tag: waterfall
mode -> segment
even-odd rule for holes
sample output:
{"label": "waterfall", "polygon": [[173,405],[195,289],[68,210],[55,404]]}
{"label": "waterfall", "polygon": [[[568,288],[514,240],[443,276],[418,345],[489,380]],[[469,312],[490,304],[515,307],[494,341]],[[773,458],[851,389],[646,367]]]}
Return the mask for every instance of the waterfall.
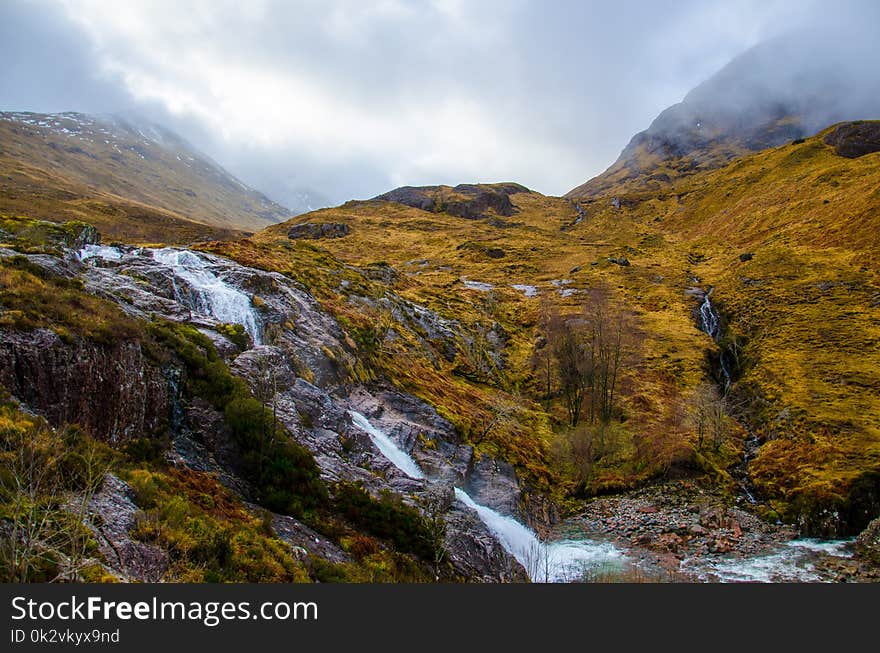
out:
{"label": "waterfall", "polygon": [[[578,580],[585,567],[611,563],[621,563],[624,559],[621,553],[611,544],[582,540],[563,540],[547,543],[541,542],[535,532],[512,517],[503,515],[489,507],[477,503],[462,489],[457,486],[454,490],[457,499],[468,508],[474,511],[503,548],[521,564],[534,582],[564,582]],[[411,457],[397,446],[387,434],[372,425],[366,417],[351,409],[349,413],[355,425],[368,434],[381,453],[400,470],[412,478],[423,479],[427,476]]]}
{"label": "waterfall", "polygon": [[708,334],[713,340],[717,341],[720,335],[720,321],[717,313],[711,303],[710,298],[711,290],[705,294],[704,300],[700,307],[701,323],[701,330]]}
{"label": "waterfall", "polygon": [[383,455],[399,469],[411,478],[424,479],[425,475],[416,462],[395,444],[388,435],[373,426],[366,417],[355,411],[348,411],[355,424],[369,435],[371,439]]}
{"label": "waterfall", "polygon": [[[205,256],[190,250],[166,247],[161,249],[145,248],[134,251],[138,254],[148,255],[159,265],[171,272],[174,299],[196,313],[211,317],[223,323],[241,324],[256,344],[262,344],[262,332],[260,321],[248,295],[223,280],[215,271],[218,266]],[[115,247],[96,245],[87,245],[77,253],[81,261],[93,258],[115,261],[121,261],[129,252]]]}
{"label": "waterfall", "polygon": [[174,289],[177,300],[191,307],[195,312],[212,316],[223,323],[241,324],[251,336],[255,344],[261,344],[262,338],[257,318],[250,299],[246,294],[225,282],[210,269],[212,265],[210,261],[194,252],[185,249],[163,248],[149,250],[154,260],[170,268],[176,279],[184,282],[184,290],[175,283]]}
{"label": "waterfall", "polygon": [[100,258],[108,260],[118,260],[122,258],[123,252],[119,249],[115,247],[99,245],[87,244],[78,252],[78,258],[82,261],[92,258]]}
{"label": "waterfall", "polygon": [[[717,343],[721,335],[721,328],[720,319],[717,312],[711,304],[710,297],[712,290],[710,289],[705,295],[702,303],[700,307],[700,329],[712,338]],[[719,356],[719,366],[724,382],[724,388],[725,395],[730,388],[732,381],[732,377],[729,362],[723,349]]]}

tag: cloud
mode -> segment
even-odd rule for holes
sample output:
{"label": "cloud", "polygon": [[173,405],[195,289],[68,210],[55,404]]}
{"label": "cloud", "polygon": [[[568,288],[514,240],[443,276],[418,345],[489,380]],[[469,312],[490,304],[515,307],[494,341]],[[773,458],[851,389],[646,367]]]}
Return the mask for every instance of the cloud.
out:
{"label": "cloud", "polygon": [[[0,84],[0,102],[11,109],[133,110],[168,124],[245,180],[279,197],[294,188],[313,188],[337,200],[373,196],[398,185],[513,180],[549,194],[561,194],[608,166],[633,134],[739,52],[786,29],[816,22],[829,7],[817,2],[686,0],[665,4],[632,1],[416,0],[189,1],[44,0],[0,8],[7,32],[18,31],[13,73]],[[851,3],[854,11],[867,3]]]}

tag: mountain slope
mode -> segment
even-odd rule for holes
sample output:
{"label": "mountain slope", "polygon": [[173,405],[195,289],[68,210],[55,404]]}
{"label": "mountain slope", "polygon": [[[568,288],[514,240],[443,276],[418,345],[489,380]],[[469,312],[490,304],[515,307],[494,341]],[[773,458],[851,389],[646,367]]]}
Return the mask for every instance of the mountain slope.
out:
{"label": "mountain slope", "polygon": [[739,156],[808,136],[835,122],[875,118],[880,114],[880,75],[866,62],[871,60],[870,45],[858,34],[841,35],[834,33],[797,32],[761,44],[742,54],[709,79],[688,93],[683,101],[664,110],[646,130],[635,135],[615,163],[599,176],[570,191],[566,196],[574,198],[625,189],[659,190],[666,187],[671,179],[718,167]]}
{"label": "mountain slope", "polygon": [[245,185],[170,131],[156,125],[135,123],[118,117],[98,117],[75,113],[45,114],[0,112],[0,169],[3,186],[0,196],[0,211],[47,219],[88,218],[87,214],[112,214],[99,227],[110,227],[120,232],[119,220],[124,219],[135,232],[144,215],[204,234],[213,229],[253,231],[289,217],[292,212]]}
{"label": "mountain slope", "polygon": [[[671,469],[712,469],[731,480],[744,455],[755,458],[747,465],[765,514],[798,522],[805,532],[815,534],[852,533],[880,510],[880,385],[879,370],[880,248],[875,234],[880,230],[880,153],[876,141],[880,123],[864,122],[836,126],[804,141],[754,153],[724,166],[672,179],[664,192],[648,191],[637,181],[577,202],[520,191],[507,196],[512,208],[501,214],[491,207],[480,219],[445,211],[435,189],[399,189],[367,202],[354,202],[302,216],[217,251],[257,264],[295,270],[289,259],[314,258],[309,275],[299,277],[352,319],[359,311],[344,280],[319,257],[329,256],[384,280],[390,290],[457,322],[467,334],[482,334],[473,348],[463,347],[450,363],[427,357],[395,338],[382,341],[382,373],[442,409],[468,436],[477,438],[501,405],[511,401],[549,418],[553,433],[532,426],[531,437],[557,448],[566,437],[560,395],[547,399],[544,375],[536,365],[546,336],[546,310],[577,315],[592,303],[596,289],[604,287],[633,314],[644,339],[641,360],[628,366],[621,383],[620,399],[625,420],[614,427],[615,443],[591,462],[590,491],[625,487]],[[720,379],[719,356],[724,353],[734,381],[723,403],[741,426],[726,425],[725,444],[714,454],[699,445],[691,415],[700,387]],[[514,427],[492,427],[480,445],[542,476],[551,468],[555,484],[566,476],[546,454],[529,456]],[[700,330],[699,301],[709,289],[722,323],[717,343]],[[335,225],[332,238],[298,242],[305,225]],[[399,318],[373,308],[369,320],[396,330]],[[750,436],[763,444],[751,451]],[[503,185],[483,189],[501,194]]]}

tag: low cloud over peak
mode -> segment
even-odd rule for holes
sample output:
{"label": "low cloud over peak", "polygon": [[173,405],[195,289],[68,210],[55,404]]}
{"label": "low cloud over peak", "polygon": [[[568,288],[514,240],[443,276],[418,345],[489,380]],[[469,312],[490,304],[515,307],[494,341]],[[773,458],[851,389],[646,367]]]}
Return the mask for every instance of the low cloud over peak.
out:
{"label": "low cloud over peak", "polygon": [[[679,2],[671,7],[632,1],[616,2],[380,1],[224,2],[103,2],[99,0],[42,0],[3,5],[1,35],[12,45],[0,89],[0,109],[106,112],[135,111],[176,130],[243,179],[285,204],[285,194],[311,189],[337,202],[354,197],[370,197],[397,186],[513,179],[547,194],[559,194],[608,166],[632,135],[741,51],[789,29],[820,25],[832,4],[815,2]],[[879,28],[873,3],[832,3],[838,23]]]}

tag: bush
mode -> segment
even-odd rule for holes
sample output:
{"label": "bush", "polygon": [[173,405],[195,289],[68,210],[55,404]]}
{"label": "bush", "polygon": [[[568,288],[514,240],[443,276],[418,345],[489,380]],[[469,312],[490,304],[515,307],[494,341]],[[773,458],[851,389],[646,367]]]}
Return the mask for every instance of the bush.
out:
{"label": "bush", "polygon": [[242,452],[241,470],[259,490],[261,503],[271,510],[299,517],[326,504],[327,490],[320,478],[320,472],[310,452],[291,440],[282,425],[277,423],[270,410],[252,395],[242,380],[233,376],[209,339],[193,327],[160,321],[151,327],[153,335],[176,353],[186,367],[186,388],[190,394],[204,398],[219,410],[223,411],[234,440]]}
{"label": "bush", "polygon": [[390,543],[400,552],[411,553],[424,560],[433,560],[435,548],[431,534],[420,511],[403,503],[400,497],[387,490],[382,491],[378,499],[373,498],[360,484],[341,482],[335,485],[333,503],[338,512],[356,527]]}

